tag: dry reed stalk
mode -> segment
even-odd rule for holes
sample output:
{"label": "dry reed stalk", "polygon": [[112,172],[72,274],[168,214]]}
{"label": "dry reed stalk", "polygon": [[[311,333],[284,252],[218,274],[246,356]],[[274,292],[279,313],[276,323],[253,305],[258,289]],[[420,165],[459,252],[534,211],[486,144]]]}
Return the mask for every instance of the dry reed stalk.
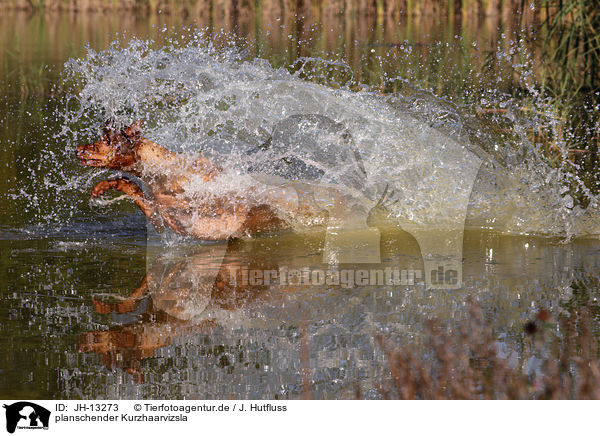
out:
{"label": "dry reed stalk", "polygon": [[425,353],[418,354],[408,346],[394,347],[389,340],[380,335],[376,335],[376,340],[390,365],[391,387],[381,383],[375,386],[383,398],[414,399],[600,399],[600,361],[596,339],[592,333],[592,319],[588,308],[573,311],[567,315],[562,315],[557,323],[553,321],[545,310],[539,311],[534,319],[525,324],[523,335],[541,357],[540,372],[525,373],[527,357],[532,360],[533,354],[524,353],[517,365],[511,365],[507,359],[498,355],[495,336],[490,324],[484,320],[483,313],[478,305],[472,304],[468,321],[454,331],[444,330],[434,320],[426,327],[430,345]]}

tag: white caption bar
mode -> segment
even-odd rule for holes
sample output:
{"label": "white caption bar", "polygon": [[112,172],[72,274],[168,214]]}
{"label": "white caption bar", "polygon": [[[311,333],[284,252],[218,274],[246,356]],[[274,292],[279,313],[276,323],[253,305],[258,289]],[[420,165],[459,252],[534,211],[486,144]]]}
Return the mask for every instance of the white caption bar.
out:
{"label": "white caption bar", "polygon": [[162,435],[175,432],[186,434],[242,434],[276,435],[312,432],[319,434],[387,434],[391,431],[398,434],[449,434],[472,435],[488,434],[505,436],[516,431],[520,434],[575,434],[591,431],[597,403],[577,401],[530,402],[490,401],[309,401],[148,401],[144,400],[110,401],[36,401],[2,400],[5,412],[1,420],[3,434],[28,435],[103,435],[130,432],[147,435]]}

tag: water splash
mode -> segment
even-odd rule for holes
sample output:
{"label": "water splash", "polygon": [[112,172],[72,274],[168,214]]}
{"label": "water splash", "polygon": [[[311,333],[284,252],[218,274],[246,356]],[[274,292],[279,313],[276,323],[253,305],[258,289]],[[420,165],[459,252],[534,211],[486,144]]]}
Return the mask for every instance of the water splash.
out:
{"label": "water splash", "polygon": [[[200,153],[226,169],[214,184],[191,180],[185,188],[197,196],[251,194],[257,204],[274,188],[293,184],[312,191],[312,199],[319,202],[320,188],[335,188],[350,201],[349,210],[361,210],[360,215],[381,208],[390,222],[406,228],[450,228],[459,223],[517,234],[556,235],[570,237],[597,235],[600,231],[596,199],[589,193],[589,207],[575,205],[568,187],[574,183],[583,186],[568,170],[569,162],[566,151],[562,155],[564,164],[553,167],[524,133],[532,119],[523,117],[518,109],[506,102],[500,118],[487,126],[471,113],[428,92],[405,86],[400,92],[384,95],[357,83],[343,62],[330,64],[346,78],[328,87],[305,79],[310,64],[324,65],[327,61],[304,58],[290,70],[277,69],[231,44],[219,48],[199,31],[188,38],[176,39],[157,49],[151,41],[132,40],[128,45],[115,41],[108,50],[97,52],[90,49],[86,58],[68,61],[64,81],[76,90],[57,114],[63,126],[56,139],[65,143],[65,154],[54,158],[72,160],[73,146],[97,138],[99,126],[109,117],[122,125],[140,117],[146,122],[144,135],[169,149],[187,154]],[[71,176],[60,164],[53,183],[58,192],[75,187],[86,191],[104,170],[87,171],[85,176]],[[324,196],[320,207],[332,211],[335,205]],[[511,134],[500,134],[502,123],[511,124]],[[526,88],[535,93],[530,77],[524,77]],[[293,224],[298,227],[315,224],[298,219]],[[527,69],[527,62],[514,68]],[[536,102],[543,105],[543,97],[539,95]]]}

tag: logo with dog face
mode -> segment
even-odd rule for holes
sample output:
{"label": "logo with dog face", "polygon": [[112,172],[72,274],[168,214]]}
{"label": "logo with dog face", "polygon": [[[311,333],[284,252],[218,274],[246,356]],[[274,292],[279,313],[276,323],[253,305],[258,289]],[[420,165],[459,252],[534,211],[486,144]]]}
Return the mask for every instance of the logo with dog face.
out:
{"label": "logo with dog face", "polygon": [[34,403],[22,401],[24,402],[17,402],[10,405],[2,405],[6,410],[6,428],[9,433],[14,433],[17,428],[22,429],[48,429],[50,416],[51,412],[45,408]]}

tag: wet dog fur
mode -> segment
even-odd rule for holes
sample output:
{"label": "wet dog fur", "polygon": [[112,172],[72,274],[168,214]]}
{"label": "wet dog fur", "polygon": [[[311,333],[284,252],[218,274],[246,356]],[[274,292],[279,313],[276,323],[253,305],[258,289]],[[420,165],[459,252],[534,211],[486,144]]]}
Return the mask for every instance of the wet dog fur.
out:
{"label": "wet dog fur", "polygon": [[111,189],[123,192],[136,203],[158,232],[162,232],[166,226],[182,235],[204,240],[223,240],[253,234],[280,230],[288,227],[268,204],[253,204],[243,196],[213,196],[198,201],[185,193],[184,184],[199,176],[204,183],[211,183],[223,170],[203,157],[190,158],[172,152],[160,145],[142,136],[142,120],[138,120],[126,128],[118,129],[109,120],[104,127],[104,135],[96,142],[77,146],[77,156],[81,163],[88,166],[114,169],[134,176],[141,180],[147,189],[146,196],[138,184],[125,178],[106,180],[97,183],[91,193],[91,197],[99,197]]}

